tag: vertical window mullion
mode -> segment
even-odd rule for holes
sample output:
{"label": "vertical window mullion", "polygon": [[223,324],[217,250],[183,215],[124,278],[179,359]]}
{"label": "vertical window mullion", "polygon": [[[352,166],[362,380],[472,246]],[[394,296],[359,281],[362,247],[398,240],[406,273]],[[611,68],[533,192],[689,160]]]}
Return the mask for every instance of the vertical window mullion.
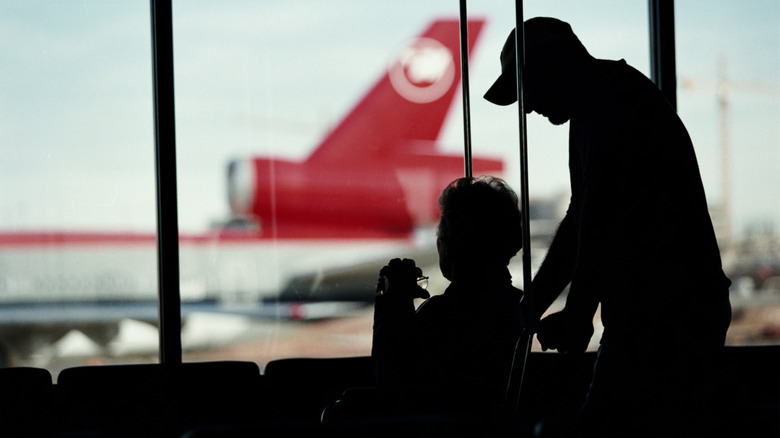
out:
{"label": "vertical window mullion", "polygon": [[677,108],[676,87],[675,35],[674,14],[674,0],[649,0],[650,52],[650,62],[651,78],[663,93],[673,108]]}
{"label": "vertical window mullion", "polygon": [[171,0],[150,0],[152,29],[153,82],[154,98],[156,173],[157,197],[157,233],[159,300],[160,359],[163,364],[178,364],[182,362],[181,332],[181,314],[179,288],[178,218],[177,209],[174,91],[172,16]]}

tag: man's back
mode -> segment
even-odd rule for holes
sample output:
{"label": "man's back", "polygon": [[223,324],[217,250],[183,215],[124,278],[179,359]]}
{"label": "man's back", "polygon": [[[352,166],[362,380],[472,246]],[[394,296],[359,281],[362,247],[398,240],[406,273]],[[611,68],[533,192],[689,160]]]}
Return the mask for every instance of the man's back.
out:
{"label": "man's back", "polygon": [[572,116],[570,139],[570,163],[572,178],[572,206],[578,225],[579,259],[587,259],[588,271],[580,274],[601,289],[602,315],[606,327],[617,324],[646,324],[648,318],[659,320],[668,317],[668,324],[677,324],[676,319],[685,317],[698,307],[726,309],[728,305],[727,289],[730,283],[722,271],[719,250],[709,215],[704,191],[692,142],[682,122],[654,84],[643,75],[622,61],[599,61],[589,76]]}

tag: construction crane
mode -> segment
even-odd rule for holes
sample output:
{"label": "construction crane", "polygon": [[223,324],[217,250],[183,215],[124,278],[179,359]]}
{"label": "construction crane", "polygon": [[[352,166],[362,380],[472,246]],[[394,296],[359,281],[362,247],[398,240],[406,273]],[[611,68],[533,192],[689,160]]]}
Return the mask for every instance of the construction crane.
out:
{"label": "construction crane", "polygon": [[719,240],[722,246],[728,247],[733,243],[732,230],[731,179],[729,129],[729,103],[732,92],[738,92],[755,93],[763,95],[780,95],[780,87],[774,84],[768,84],[755,81],[735,81],[728,78],[727,61],[726,56],[721,56],[718,60],[717,70],[718,74],[717,79],[711,80],[692,78],[682,78],[682,89],[713,91],[717,96],[720,130],[721,168],[722,186],[722,196],[719,215],[722,226],[722,230]]}

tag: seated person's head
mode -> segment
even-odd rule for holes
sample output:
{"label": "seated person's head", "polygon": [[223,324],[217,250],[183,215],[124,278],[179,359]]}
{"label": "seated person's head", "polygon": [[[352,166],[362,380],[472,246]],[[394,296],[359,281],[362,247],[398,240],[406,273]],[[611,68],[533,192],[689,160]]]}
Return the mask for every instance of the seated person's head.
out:
{"label": "seated person's head", "polygon": [[439,199],[441,216],[437,232],[437,244],[439,251],[440,268],[447,279],[452,280],[453,272],[458,272],[459,277],[500,267],[506,267],[511,259],[522,247],[521,219],[517,196],[511,188],[500,178],[485,176],[476,178],[460,178],[449,184],[443,191]]}

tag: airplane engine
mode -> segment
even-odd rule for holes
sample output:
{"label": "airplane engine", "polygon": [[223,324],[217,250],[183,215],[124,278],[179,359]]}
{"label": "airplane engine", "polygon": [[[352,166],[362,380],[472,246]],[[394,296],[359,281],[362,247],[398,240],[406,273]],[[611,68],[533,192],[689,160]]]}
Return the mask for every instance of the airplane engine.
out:
{"label": "airplane engine", "polygon": [[[228,168],[228,187],[231,210],[234,220],[247,220],[260,225],[264,237],[294,238],[329,237],[339,238],[354,237],[398,237],[410,234],[414,229],[435,224],[438,219],[438,197],[443,187],[463,174],[463,157],[455,155],[433,154],[408,154],[369,160],[364,157],[346,158],[332,166],[315,165],[311,163],[259,158],[231,162]],[[475,174],[500,172],[503,166],[499,160],[476,158],[474,164]]]}

